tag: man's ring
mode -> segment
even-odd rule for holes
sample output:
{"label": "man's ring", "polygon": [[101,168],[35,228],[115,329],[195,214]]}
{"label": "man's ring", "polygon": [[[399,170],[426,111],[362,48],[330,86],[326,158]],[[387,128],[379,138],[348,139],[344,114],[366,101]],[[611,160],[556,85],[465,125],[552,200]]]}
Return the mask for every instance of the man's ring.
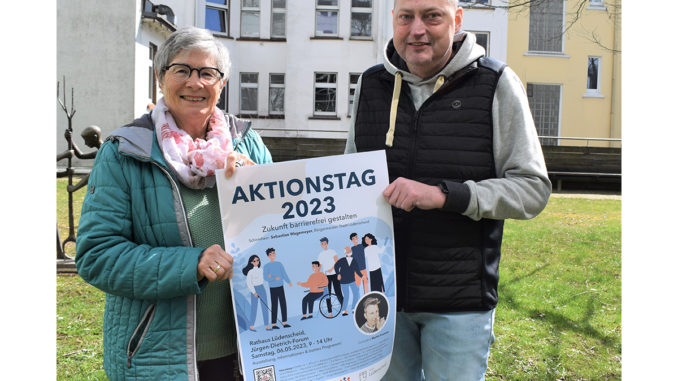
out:
{"label": "man's ring", "polygon": [[219,273],[218,272],[221,268],[221,267],[218,263],[216,267],[212,269],[215,273]]}
{"label": "man's ring", "polygon": [[244,163],[245,163],[243,159],[242,158],[237,160],[236,159],[235,165],[236,167],[240,167],[244,165]]}

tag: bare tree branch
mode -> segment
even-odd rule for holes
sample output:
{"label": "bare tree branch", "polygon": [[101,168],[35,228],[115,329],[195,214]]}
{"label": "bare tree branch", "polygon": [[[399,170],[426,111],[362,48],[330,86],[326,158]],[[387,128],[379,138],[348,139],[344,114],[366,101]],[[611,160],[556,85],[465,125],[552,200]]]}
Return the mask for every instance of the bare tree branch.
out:
{"label": "bare tree branch", "polygon": [[[515,12],[529,12],[532,6],[538,6],[549,0],[501,0],[493,2],[492,7],[499,9],[511,10]],[[566,25],[562,32],[561,37],[569,32],[574,30],[575,25],[580,24],[585,11],[589,4],[589,0],[576,0],[575,5],[567,8],[575,10],[566,12],[567,20]],[[594,29],[593,31],[584,30],[583,33],[577,33],[584,38],[604,49],[614,53],[620,53],[621,51],[610,45],[601,39]],[[609,0],[604,2],[604,10],[607,14],[611,23],[618,23],[621,15],[621,1]],[[482,4],[475,1],[469,1],[468,4]],[[552,38],[557,38],[561,36],[555,36]],[[619,26],[614,25],[615,28]]]}

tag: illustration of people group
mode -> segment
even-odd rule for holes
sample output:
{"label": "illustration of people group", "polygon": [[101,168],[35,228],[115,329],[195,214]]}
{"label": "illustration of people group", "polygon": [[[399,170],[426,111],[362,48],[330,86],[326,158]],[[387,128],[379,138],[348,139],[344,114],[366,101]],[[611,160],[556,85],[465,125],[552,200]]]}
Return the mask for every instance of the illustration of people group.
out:
{"label": "illustration of people group", "polygon": [[[316,258],[311,261],[311,272],[306,281],[297,281],[297,285],[309,289],[301,301],[301,320],[313,318],[314,305],[317,300],[327,303],[326,317],[343,316],[355,313],[354,319],[360,323],[359,328],[366,333],[374,333],[384,325],[385,315],[380,316],[380,305],[386,304],[384,296],[378,299],[373,296],[384,292],[384,284],[380,256],[386,251],[386,245],[378,246],[376,237],[368,232],[361,237],[355,231],[349,235],[350,245],[344,247],[344,256],[340,258],[336,251],[329,247],[329,240],[326,236],[319,239],[321,249]],[[262,266],[260,257],[255,254],[251,255],[246,266],[242,271],[246,278],[246,282],[250,295],[250,308],[248,318],[249,330],[256,332],[255,327],[258,305],[261,304],[263,322],[266,330],[280,329],[279,323],[284,328],[292,327],[287,320],[287,303],[284,286],[294,286],[282,262],[278,261],[275,248],[268,248],[266,252],[269,262]],[[334,294],[339,303],[333,307],[330,298],[320,299],[327,294]],[[270,302],[264,285],[265,281],[268,285]],[[340,304],[340,311],[332,311]],[[356,310],[359,300],[364,298]],[[280,309],[280,321],[278,317],[278,309]]]}

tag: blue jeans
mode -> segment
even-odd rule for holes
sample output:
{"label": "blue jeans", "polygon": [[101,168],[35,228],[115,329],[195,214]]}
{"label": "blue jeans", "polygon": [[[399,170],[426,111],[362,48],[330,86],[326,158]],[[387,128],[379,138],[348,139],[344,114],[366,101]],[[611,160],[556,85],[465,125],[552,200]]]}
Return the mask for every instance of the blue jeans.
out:
{"label": "blue jeans", "polygon": [[263,285],[254,286],[255,290],[259,296],[259,298],[255,297],[254,294],[250,294],[251,298],[250,321],[250,325],[255,326],[257,307],[259,302],[263,303],[262,304],[262,314],[265,326],[269,326],[269,321],[267,312],[264,307],[268,303],[265,289]]}
{"label": "blue jeans", "polygon": [[355,307],[360,296],[358,287],[353,279],[350,283],[341,283],[341,289],[343,297],[341,309],[343,311],[348,311],[348,303],[349,289],[352,296],[352,301],[351,310],[355,309]]}
{"label": "blue jeans", "polygon": [[417,313],[397,312],[394,345],[390,366],[383,380],[392,380],[413,381],[417,380],[434,381],[450,380],[461,381],[473,381],[484,380],[490,348],[494,340],[493,328],[494,309],[490,311],[449,313]]}

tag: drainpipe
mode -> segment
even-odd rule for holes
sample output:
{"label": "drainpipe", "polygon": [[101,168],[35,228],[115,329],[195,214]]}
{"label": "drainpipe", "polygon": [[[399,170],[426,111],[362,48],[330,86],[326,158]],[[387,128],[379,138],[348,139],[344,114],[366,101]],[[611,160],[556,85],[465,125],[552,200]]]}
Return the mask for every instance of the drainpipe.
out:
{"label": "drainpipe", "polygon": [[[619,0],[614,0],[613,28],[613,47],[611,95],[610,115],[609,138],[621,137],[621,127],[617,134],[617,128],[619,117],[620,107],[616,107],[618,86],[617,79],[619,76],[619,56],[621,53],[619,49],[619,42],[620,38],[619,33],[620,28],[619,25]],[[608,146],[612,147],[621,144],[616,142],[610,142]]]}

